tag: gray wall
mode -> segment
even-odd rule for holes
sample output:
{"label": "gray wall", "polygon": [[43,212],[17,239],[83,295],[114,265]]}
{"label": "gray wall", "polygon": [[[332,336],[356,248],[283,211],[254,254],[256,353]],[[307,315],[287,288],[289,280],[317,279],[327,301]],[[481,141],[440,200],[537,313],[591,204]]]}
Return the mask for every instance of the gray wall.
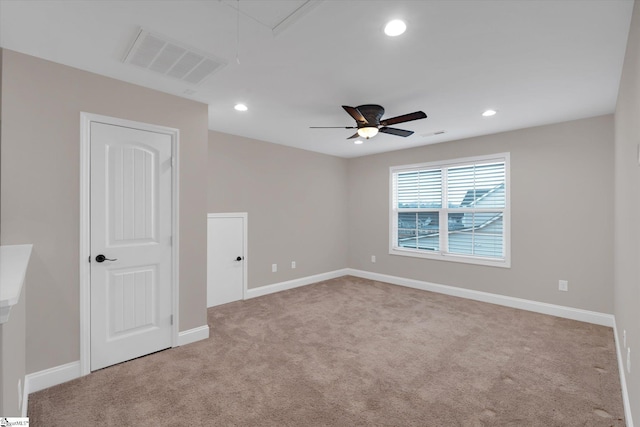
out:
{"label": "gray wall", "polygon": [[615,116],[615,309],[616,323],[621,353],[625,362],[627,349],[623,345],[622,332],[627,332],[627,344],[631,349],[631,373],[626,373],[629,398],[632,408],[632,416],[637,426],[640,422],[640,271],[638,267],[640,258],[640,166],[638,162],[638,154],[640,139],[640,5],[636,1],[634,9]]}
{"label": "gray wall", "polygon": [[[347,257],[347,160],[261,141],[209,131],[208,209],[210,213],[237,212],[248,212],[248,287],[252,288],[345,268]],[[270,266],[274,263],[278,264],[278,272],[272,274]],[[291,261],[296,261],[296,269],[291,269]]]}
{"label": "gray wall", "polygon": [[[349,267],[396,276],[606,313],[613,313],[613,223],[613,116],[604,116],[595,118],[533,128],[357,158],[349,160]],[[489,154],[511,152],[511,269],[389,255],[389,166],[400,165]],[[558,279],[569,280],[569,292],[558,292]],[[371,255],[376,255],[377,263],[370,263]]]}
{"label": "gray wall", "polygon": [[[604,116],[347,160],[207,130],[207,106],[6,50],[3,54],[0,202],[2,244],[34,243],[34,248],[27,278],[27,372],[35,372],[79,359],[78,281],[79,197],[79,112],[84,111],[179,128],[181,132],[181,331],[206,324],[206,212],[249,212],[249,288],[257,287],[348,267],[607,313],[613,313],[613,191],[614,185],[613,116]],[[512,224],[512,269],[504,269],[388,255],[388,166],[495,153],[511,152]],[[616,232],[616,314],[619,326],[626,327],[631,345],[640,349],[637,308],[628,301],[638,302],[638,270],[634,267],[640,253],[640,229],[637,224],[640,205],[636,148],[640,92],[637,49],[638,35],[634,33],[634,47],[627,60],[616,119],[616,222],[623,225]],[[632,398],[640,396],[638,374],[630,378]],[[558,279],[569,280],[570,292],[563,293],[557,290]],[[271,263],[279,264],[279,272],[271,274]],[[634,354],[634,366],[639,366],[638,350]],[[371,264],[370,255],[377,255],[377,263]],[[295,270],[289,269],[292,260],[298,262]]]}
{"label": "gray wall", "polygon": [[27,372],[30,373],[79,360],[79,158],[80,112],[87,112],[177,128],[180,135],[180,331],[206,325],[206,187],[201,180],[206,174],[208,112],[206,105],[100,76],[11,51],[3,50],[1,180],[1,244],[33,243],[33,251],[27,276]]}

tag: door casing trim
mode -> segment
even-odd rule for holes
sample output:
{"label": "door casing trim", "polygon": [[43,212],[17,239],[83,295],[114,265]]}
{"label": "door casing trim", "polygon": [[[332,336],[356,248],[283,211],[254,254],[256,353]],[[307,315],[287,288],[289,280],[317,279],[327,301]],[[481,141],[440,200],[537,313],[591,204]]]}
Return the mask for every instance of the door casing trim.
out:
{"label": "door casing trim", "polygon": [[[243,255],[244,260],[243,265],[243,279],[242,300],[247,299],[248,285],[248,212],[232,212],[228,213],[208,213],[207,218],[243,218]],[[208,276],[207,278],[207,289],[208,287]]]}
{"label": "door casing trim", "polygon": [[84,376],[91,372],[91,352],[90,265],[89,261],[90,251],[90,141],[91,122],[96,122],[165,134],[171,136],[172,156],[172,290],[172,312],[174,321],[172,327],[172,347],[178,346],[179,318],[179,180],[179,129],[89,113],[80,112],[80,229],[79,254],[80,352],[80,375]]}

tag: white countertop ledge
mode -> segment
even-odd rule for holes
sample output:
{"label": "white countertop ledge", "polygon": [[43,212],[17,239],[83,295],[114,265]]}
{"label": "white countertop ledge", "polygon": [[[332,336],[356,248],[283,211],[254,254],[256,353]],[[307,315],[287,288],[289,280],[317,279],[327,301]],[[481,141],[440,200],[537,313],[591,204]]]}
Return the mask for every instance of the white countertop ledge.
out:
{"label": "white countertop ledge", "polygon": [[0,246],[0,324],[7,322],[9,317],[9,313],[11,309],[19,300],[24,282],[26,271],[29,261],[32,249],[32,244],[26,244],[22,245],[10,245]]}

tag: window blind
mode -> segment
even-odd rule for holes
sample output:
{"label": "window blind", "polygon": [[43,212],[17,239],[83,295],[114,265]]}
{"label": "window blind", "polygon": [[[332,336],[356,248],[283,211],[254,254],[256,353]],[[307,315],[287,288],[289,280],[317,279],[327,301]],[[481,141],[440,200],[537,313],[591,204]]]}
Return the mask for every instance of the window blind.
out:
{"label": "window blind", "polygon": [[504,159],[496,158],[486,160],[482,158],[439,164],[413,165],[404,169],[400,167],[392,168],[392,189],[393,193],[391,223],[391,249],[408,250],[409,254],[422,253],[428,258],[439,254],[491,260],[503,260],[507,259],[506,228],[505,214],[508,206],[506,187],[507,183],[508,152]]}

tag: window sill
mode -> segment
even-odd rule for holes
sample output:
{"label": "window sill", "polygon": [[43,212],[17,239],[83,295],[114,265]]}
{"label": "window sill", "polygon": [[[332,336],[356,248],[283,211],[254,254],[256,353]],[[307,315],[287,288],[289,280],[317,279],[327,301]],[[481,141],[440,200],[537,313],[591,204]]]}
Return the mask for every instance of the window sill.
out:
{"label": "window sill", "polygon": [[442,261],[454,262],[477,265],[504,268],[510,268],[510,260],[509,258],[497,260],[497,259],[474,257],[440,253],[441,252],[428,253],[421,251],[414,250],[403,248],[392,248],[388,251],[390,255],[394,255]]}

